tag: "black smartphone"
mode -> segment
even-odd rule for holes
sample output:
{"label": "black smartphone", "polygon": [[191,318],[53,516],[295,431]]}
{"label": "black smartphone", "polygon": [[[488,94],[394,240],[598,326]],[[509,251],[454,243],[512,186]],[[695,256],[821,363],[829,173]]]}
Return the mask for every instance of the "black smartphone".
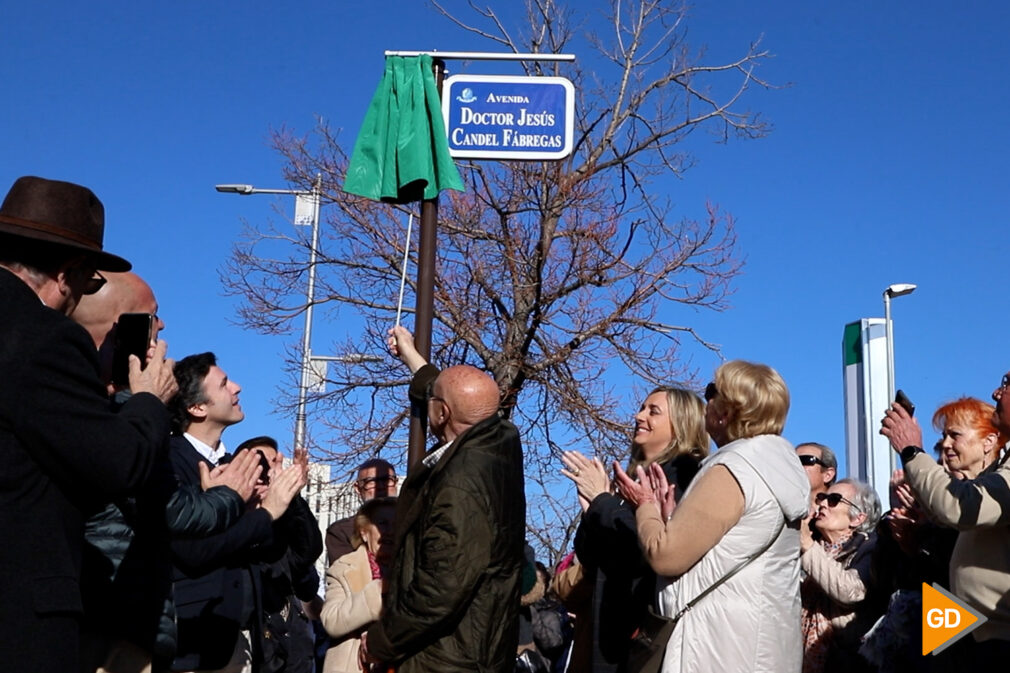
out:
{"label": "black smartphone", "polygon": [[904,392],[900,389],[896,391],[895,402],[905,409],[910,416],[914,416],[915,406]]}
{"label": "black smartphone", "polygon": [[113,357],[113,383],[120,385],[128,384],[129,366],[129,355],[134,354],[140,359],[142,367],[146,365],[146,355],[152,338],[155,316],[149,313],[124,313],[119,316],[116,324]]}

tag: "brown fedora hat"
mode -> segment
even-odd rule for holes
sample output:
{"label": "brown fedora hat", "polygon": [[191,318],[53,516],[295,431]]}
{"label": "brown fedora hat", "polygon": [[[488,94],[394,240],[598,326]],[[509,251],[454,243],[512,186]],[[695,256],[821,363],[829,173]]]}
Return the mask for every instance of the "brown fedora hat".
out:
{"label": "brown fedora hat", "polygon": [[16,179],[0,207],[0,232],[87,252],[98,270],[129,271],[132,265],[125,259],[102,251],[104,228],[104,206],[90,189],[76,184],[30,176]]}

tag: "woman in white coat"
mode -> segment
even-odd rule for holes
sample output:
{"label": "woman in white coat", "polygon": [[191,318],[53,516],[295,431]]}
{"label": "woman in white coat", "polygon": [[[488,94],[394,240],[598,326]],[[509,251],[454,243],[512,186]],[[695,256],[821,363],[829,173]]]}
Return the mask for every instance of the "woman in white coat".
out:
{"label": "woman in white coat", "polygon": [[379,497],[364,503],[355,516],[352,543],[356,545],[355,550],[338,558],[326,573],[326,594],[320,617],[324,629],[335,640],[325,655],[323,673],[361,673],[362,669],[359,656],[361,634],[379,617],[382,605],[382,579],[386,564],[390,559],[390,549],[396,506],[396,497]]}
{"label": "woman in white coat", "polygon": [[616,465],[618,484],[626,499],[637,504],[636,522],[646,558],[659,577],[659,613],[670,618],[748,558],[758,556],[681,617],[664,653],[663,673],[705,671],[769,673],[797,673],[801,670],[799,525],[809,511],[809,481],[792,445],[781,436],[789,406],[788,389],[779,374],[768,366],[733,360],[721,366],[706,390],[706,430],[720,449],[706,460],[679,505],[673,501],[672,492],[661,472],[638,470],[636,483]]}

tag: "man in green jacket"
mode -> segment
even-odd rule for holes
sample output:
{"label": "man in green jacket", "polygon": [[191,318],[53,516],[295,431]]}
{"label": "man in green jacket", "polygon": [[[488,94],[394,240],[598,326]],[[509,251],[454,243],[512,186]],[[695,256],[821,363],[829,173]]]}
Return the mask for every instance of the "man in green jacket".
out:
{"label": "man in green jacket", "polygon": [[362,642],[371,661],[394,665],[398,673],[441,672],[511,672],[515,665],[525,529],[525,501],[522,453],[517,429],[499,415],[499,387],[486,373],[467,365],[452,366],[441,373],[416,352],[411,334],[402,326],[390,330],[390,348],[414,373],[409,392],[412,401],[426,407],[431,432],[440,442],[410,472],[401,489],[398,505],[394,568],[387,582],[382,615]]}

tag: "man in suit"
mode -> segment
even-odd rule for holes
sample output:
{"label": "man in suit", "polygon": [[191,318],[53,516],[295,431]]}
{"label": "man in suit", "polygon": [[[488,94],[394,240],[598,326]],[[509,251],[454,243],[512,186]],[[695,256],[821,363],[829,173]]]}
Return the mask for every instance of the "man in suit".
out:
{"label": "man in suit", "polygon": [[518,641],[518,615],[524,559],[525,505],[522,451],[517,429],[500,415],[498,385],[485,373],[468,365],[457,365],[440,372],[420,356],[407,329],[398,327],[391,329],[390,348],[414,373],[409,392],[412,402],[426,406],[429,427],[440,443],[409,471],[400,493],[396,514],[395,555],[379,621],[370,627],[362,644],[370,661],[394,665],[399,673],[421,673],[426,671],[509,673],[514,670]]}
{"label": "man in suit", "polygon": [[92,191],[76,184],[25,176],[14,183],[0,208],[0,378],[0,455],[4,455],[4,468],[0,473],[0,536],[6,548],[0,560],[0,662],[9,670],[65,672],[77,670],[81,601],[79,581],[85,510],[142,484],[150,472],[169,427],[165,403],[176,391],[165,343],[160,340],[146,368],[134,357],[130,366],[130,384],[135,396],[117,413],[111,412],[99,374],[95,348],[87,333],[68,318],[84,294],[96,292],[103,282],[99,270],[129,270],[130,262],[102,251],[104,208]]}
{"label": "man in suit", "polygon": [[[175,562],[174,587],[178,628],[177,652],[171,668],[176,671],[215,670],[235,672],[250,670],[254,661],[262,660],[259,564],[276,562],[286,549],[280,520],[294,497],[308,480],[304,461],[295,461],[289,468],[271,474],[269,485],[263,484],[245,512],[223,532],[201,538],[175,538],[171,544]],[[180,359],[174,370],[180,391],[171,404],[173,428],[170,457],[180,484],[200,484],[200,464],[214,467],[228,453],[220,439],[225,429],[245,419],[239,400],[240,387],[218,366],[213,353],[204,353]]]}
{"label": "man in suit", "polygon": [[[393,465],[381,458],[371,458],[359,466],[353,487],[362,504],[374,498],[396,495],[397,477]],[[326,530],[326,546],[328,566],[333,564],[336,559],[354,550],[352,543],[354,524],[354,514],[334,522]]]}

